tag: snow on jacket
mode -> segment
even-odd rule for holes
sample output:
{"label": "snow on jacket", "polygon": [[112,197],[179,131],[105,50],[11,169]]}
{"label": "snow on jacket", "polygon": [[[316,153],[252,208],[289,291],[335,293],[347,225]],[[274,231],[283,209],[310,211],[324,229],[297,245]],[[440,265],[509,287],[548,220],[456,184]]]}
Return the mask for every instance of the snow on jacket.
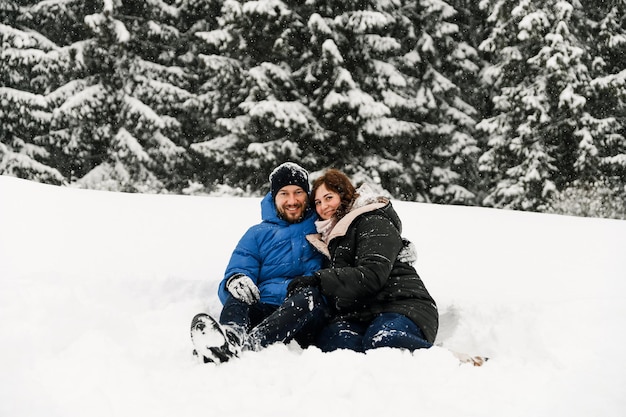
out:
{"label": "snow on jacket", "polygon": [[436,305],[416,271],[410,264],[400,261],[396,258],[403,247],[401,235],[401,222],[390,202],[386,201],[366,205],[352,210],[337,223],[329,235],[327,248],[319,238],[319,234],[306,237],[319,249],[325,251],[328,257],[325,267],[315,274],[320,277],[322,292],[335,309],[338,316],[344,319],[370,321],[380,313],[391,312],[402,314],[408,317],[418,325],[429,342],[434,342],[438,328],[438,313]]}
{"label": "snow on jacket", "polygon": [[261,214],[262,222],[249,228],[240,240],[232,254],[223,279],[219,285],[218,296],[223,304],[229,293],[225,287],[228,279],[233,275],[239,273],[246,275],[252,279],[259,289],[261,303],[280,305],[286,297],[287,285],[290,279],[300,275],[311,275],[321,267],[323,257],[306,241],[306,235],[315,232],[315,227],[314,223],[316,216],[313,210],[307,209],[304,220],[298,223],[291,223],[279,217],[271,193],[268,193],[261,202]]}

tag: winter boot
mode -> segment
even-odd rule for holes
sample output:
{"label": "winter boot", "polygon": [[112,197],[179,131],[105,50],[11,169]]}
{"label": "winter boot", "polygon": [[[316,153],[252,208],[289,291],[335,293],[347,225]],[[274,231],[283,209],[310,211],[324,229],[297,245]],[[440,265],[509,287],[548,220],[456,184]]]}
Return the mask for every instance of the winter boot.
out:
{"label": "winter boot", "polygon": [[228,361],[230,358],[238,356],[241,351],[242,337],[238,332],[228,326],[223,326],[210,316],[204,313],[199,313],[193,319],[191,325],[191,338],[195,348],[194,354],[204,358],[205,363],[209,362],[220,363]]}

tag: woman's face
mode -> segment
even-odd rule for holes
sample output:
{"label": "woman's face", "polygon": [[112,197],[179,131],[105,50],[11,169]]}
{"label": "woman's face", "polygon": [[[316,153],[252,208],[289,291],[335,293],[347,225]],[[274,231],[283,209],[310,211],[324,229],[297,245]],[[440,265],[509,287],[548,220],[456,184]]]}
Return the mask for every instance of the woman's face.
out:
{"label": "woman's face", "polygon": [[341,204],[341,199],[339,194],[333,191],[328,190],[324,183],[317,188],[315,193],[314,200],[315,208],[317,213],[321,219],[325,220],[329,219],[335,215],[337,210]]}

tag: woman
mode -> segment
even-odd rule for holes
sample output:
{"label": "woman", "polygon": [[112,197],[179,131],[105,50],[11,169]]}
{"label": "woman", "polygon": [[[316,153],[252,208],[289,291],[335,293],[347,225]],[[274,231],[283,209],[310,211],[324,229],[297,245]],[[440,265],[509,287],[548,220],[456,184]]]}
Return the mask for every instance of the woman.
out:
{"label": "woman", "polygon": [[322,329],[317,339],[317,345],[324,351],[347,349],[363,352],[369,349],[381,347],[397,347],[412,350],[431,347],[435,339],[438,327],[438,313],[436,305],[414,268],[408,263],[397,258],[404,246],[401,234],[401,221],[388,199],[373,195],[363,186],[357,192],[347,176],[336,169],[330,169],[313,183],[311,198],[320,219],[315,223],[319,234],[308,237],[312,244],[327,256],[323,268],[311,276],[295,278],[290,285],[290,293],[307,286],[319,286],[323,294],[334,309],[334,317],[327,326]]}

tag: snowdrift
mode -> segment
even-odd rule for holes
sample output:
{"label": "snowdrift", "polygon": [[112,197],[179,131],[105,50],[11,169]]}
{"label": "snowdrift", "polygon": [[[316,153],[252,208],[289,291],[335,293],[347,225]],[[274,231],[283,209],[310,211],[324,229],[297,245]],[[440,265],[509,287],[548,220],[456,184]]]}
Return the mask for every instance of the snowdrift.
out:
{"label": "snowdrift", "polygon": [[[394,202],[404,224],[404,235],[415,243],[419,253],[416,267],[440,308],[441,322],[436,348],[415,353],[384,348],[364,354],[343,351],[325,354],[313,348],[302,351],[297,345],[275,345],[261,352],[247,352],[239,359],[220,366],[199,364],[192,358],[188,324],[196,312],[220,313],[216,289],[233,247],[246,228],[260,220],[260,199],[123,194],[55,187],[0,175],[0,416],[248,416],[373,416],[408,414],[430,416],[623,416],[626,411],[626,361],[623,354],[626,305],[622,300],[626,287],[626,222],[475,208]],[[448,349],[491,357],[482,368],[460,363]]]}

